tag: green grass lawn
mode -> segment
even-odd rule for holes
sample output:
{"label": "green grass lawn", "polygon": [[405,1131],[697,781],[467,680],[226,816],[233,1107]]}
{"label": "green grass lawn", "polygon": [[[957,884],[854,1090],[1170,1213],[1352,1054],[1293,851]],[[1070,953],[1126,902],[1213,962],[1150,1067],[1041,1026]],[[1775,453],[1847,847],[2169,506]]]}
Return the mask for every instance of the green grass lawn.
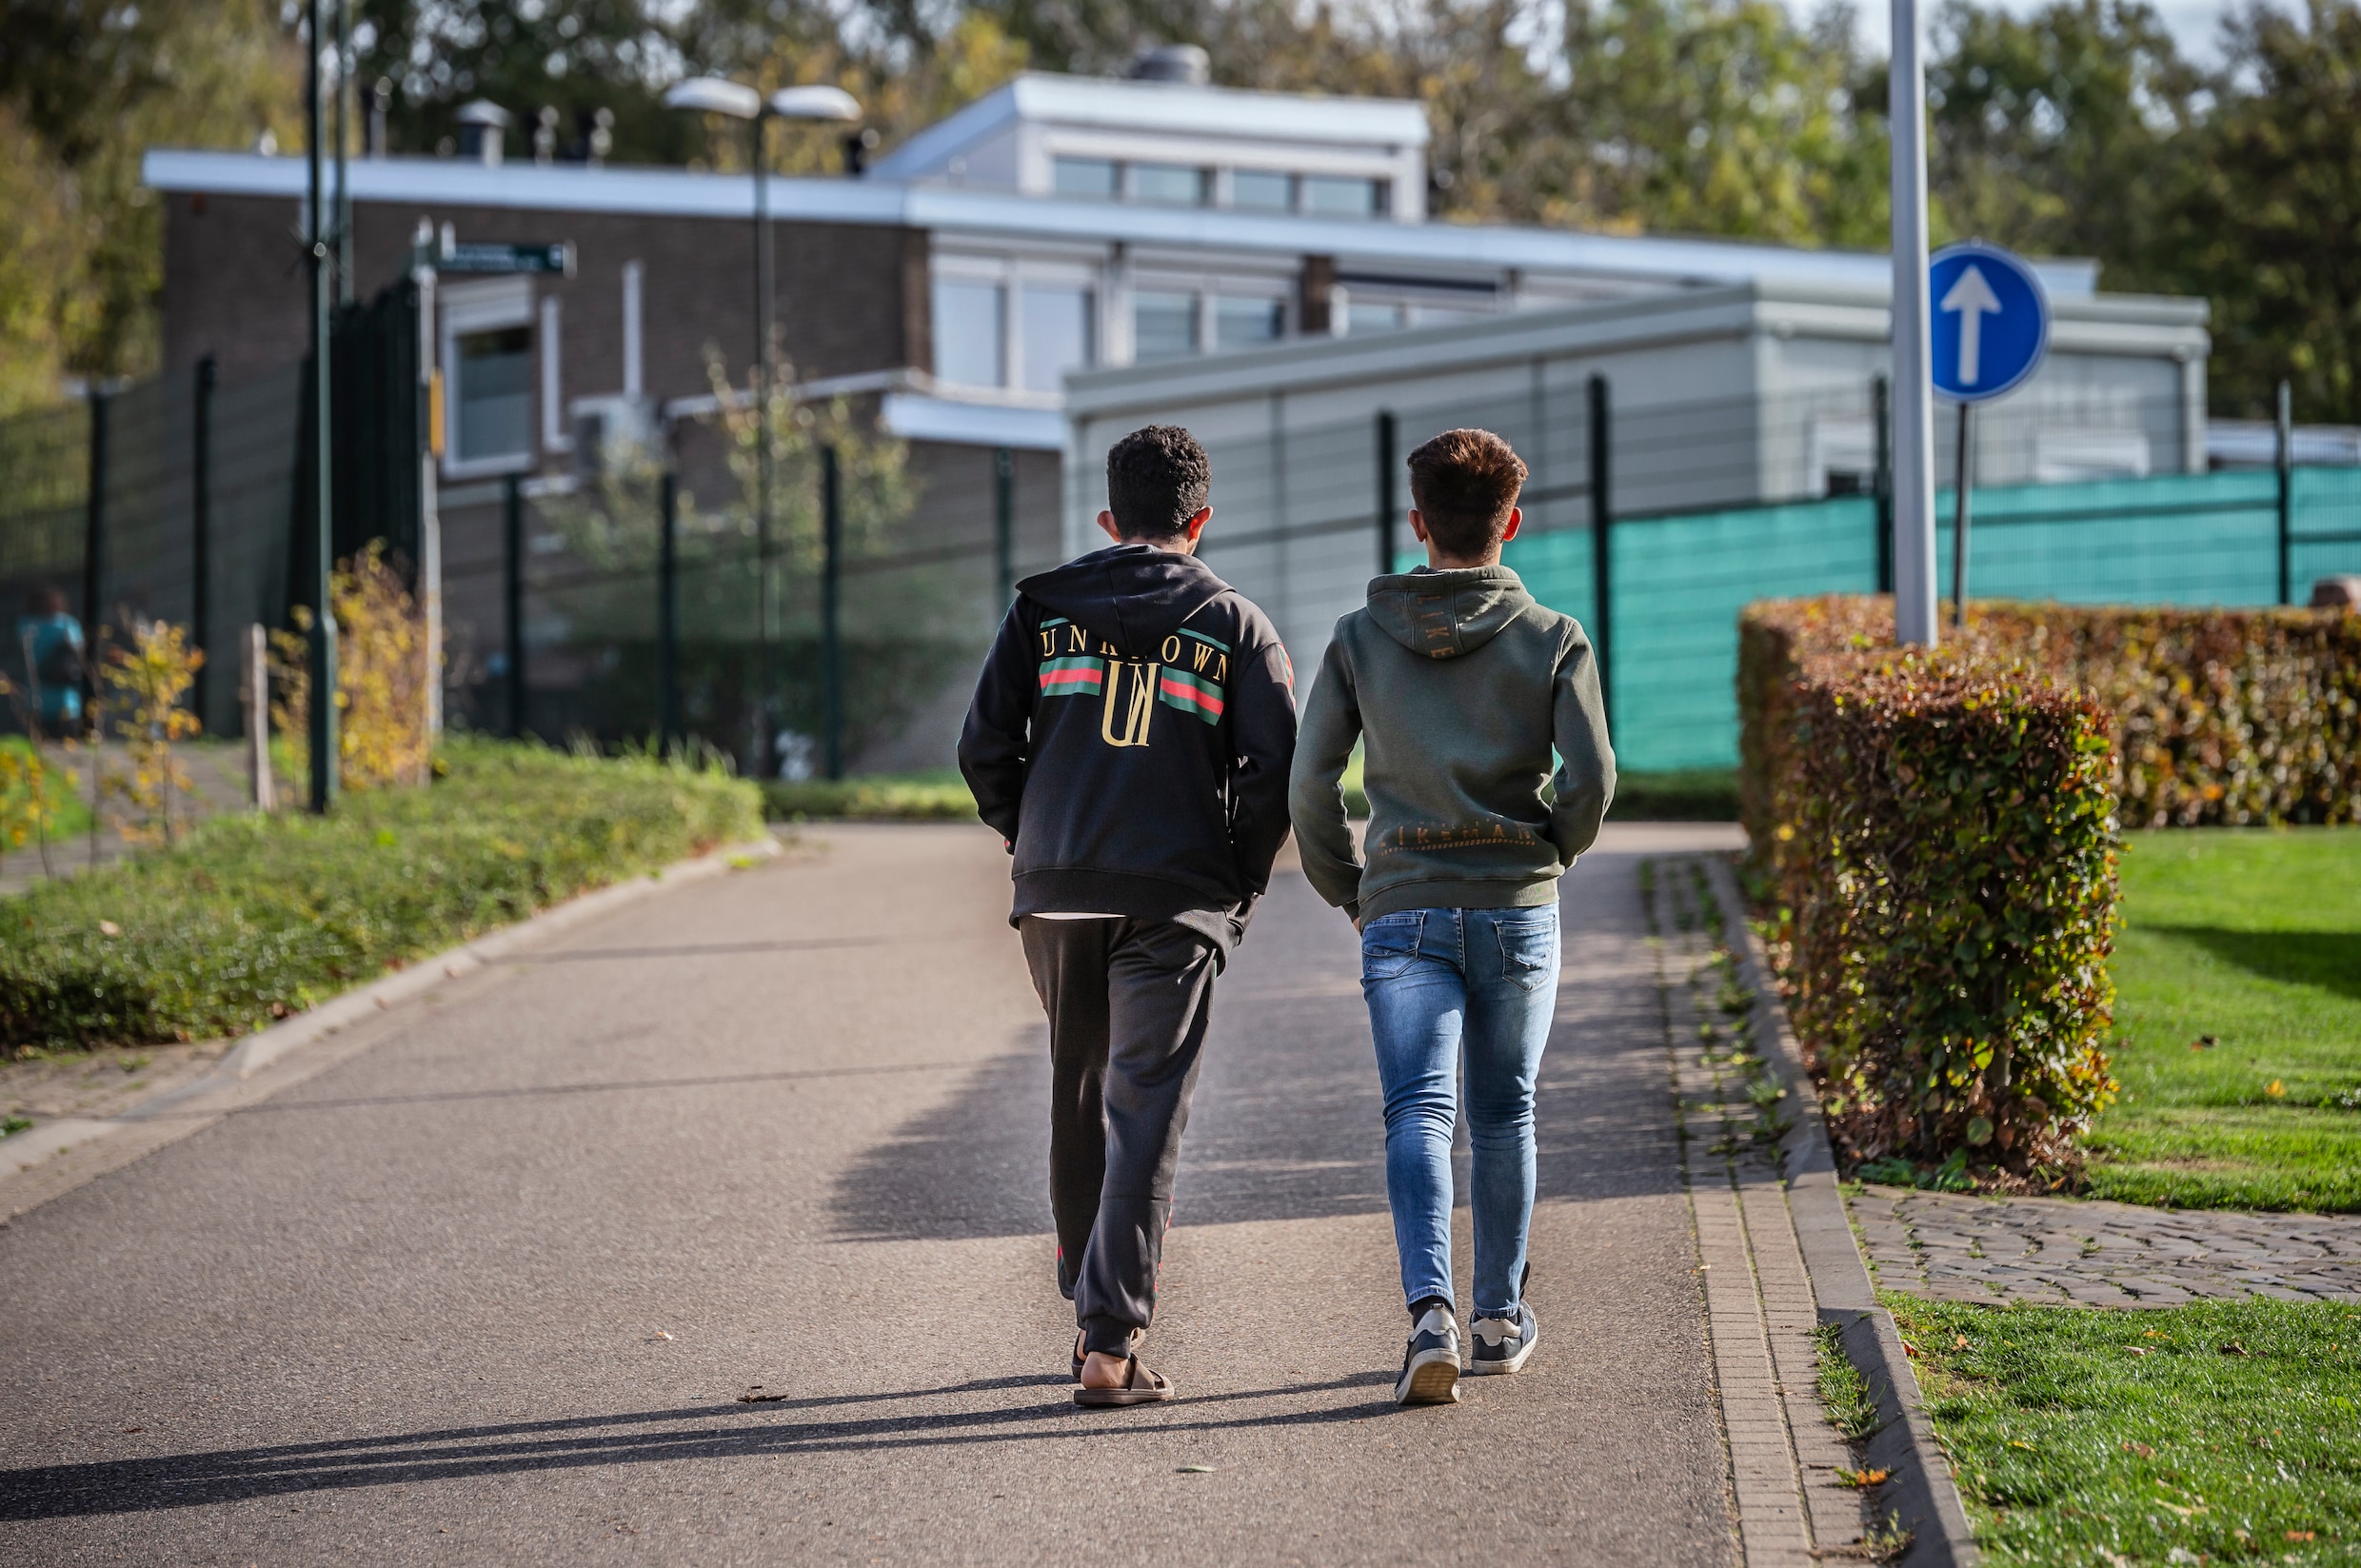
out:
{"label": "green grass lawn", "polygon": [[2122,863],[2124,927],[2115,947],[2116,1031],[2109,1051],[2124,1091],[2088,1139],[2090,1195],[2154,1205],[2361,1210],[2361,828],[2157,830],[2130,834]]}
{"label": "green grass lawn", "polygon": [[1890,1294],[1884,1297],[1911,1348],[1935,1427],[1954,1461],[1977,1539],[1995,1565],[2061,1565],[2361,1562],[2361,1306],[2250,1300],[2142,1311],[1934,1303]]}

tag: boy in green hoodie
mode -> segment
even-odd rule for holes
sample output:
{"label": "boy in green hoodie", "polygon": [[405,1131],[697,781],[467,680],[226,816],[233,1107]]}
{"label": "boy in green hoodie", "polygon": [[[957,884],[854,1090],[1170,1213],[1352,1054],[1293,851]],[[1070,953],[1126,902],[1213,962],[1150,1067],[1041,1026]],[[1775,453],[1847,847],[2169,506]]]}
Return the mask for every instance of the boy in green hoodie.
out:
{"label": "boy in green hoodie", "polygon": [[[1402,1404],[1456,1401],[1461,1366],[1451,1262],[1452,1142],[1463,1063],[1473,1155],[1474,1312],[1469,1373],[1516,1373],[1528,1362],[1538,1328],[1522,1297],[1535,1183],[1534,1083],[1554,1014],[1559,962],[1557,880],[1595,840],[1616,782],[1596,661],[1580,625],[1538,604],[1499,556],[1522,523],[1517,501],[1528,470],[1505,442],[1487,431],[1458,428],[1438,436],[1410,454],[1411,525],[1430,565],[1371,581],[1367,605],[1339,620],[1303,714],[1290,778],[1290,811],[1304,870],[1315,890],[1356,921],[1384,1102],[1388,1189],[1412,1330],[1396,1393]],[[1363,858],[1348,828],[1339,781],[1357,741],[1366,743],[1364,781],[1371,809]]]}

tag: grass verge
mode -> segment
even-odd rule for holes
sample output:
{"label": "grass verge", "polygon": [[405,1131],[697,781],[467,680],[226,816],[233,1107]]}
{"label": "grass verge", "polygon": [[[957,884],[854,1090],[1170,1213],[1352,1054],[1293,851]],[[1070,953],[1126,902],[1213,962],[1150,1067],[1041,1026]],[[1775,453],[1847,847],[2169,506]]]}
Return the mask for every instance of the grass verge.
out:
{"label": "grass verge", "polygon": [[2361,1559],[2361,1306],[2257,1300],[2207,1302],[2146,1311],[1938,1303],[1884,1294],[1911,1350],[1936,1430],[1953,1459],[1977,1539],[1995,1565],[2224,1563],[2349,1563]]}
{"label": "grass verge", "polygon": [[846,820],[977,820],[974,797],[956,769],[944,768],[894,774],[863,775],[843,780],[767,781],[761,784],[766,815],[773,821]]}
{"label": "grass verge", "polygon": [[755,788],[727,777],[664,763],[575,757],[536,746],[453,740],[444,753],[448,774],[428,787],[347,795],[334,816],[218,817],[201,825],[182,846],[0,901],[0,1049],[151,1043],[242,1034],[369,979],[582,892],[763,831]]}
{"label": "grass verge", "polygon": [[2129,834],[2122,863],[2124,925],[2115,951],[2116,1029],[2108,1050],[2124,1090],[2088,1136],[2090,1195],[2153,1205],[2361,1210],[2361,828],[2338,828],[2170,830]]}

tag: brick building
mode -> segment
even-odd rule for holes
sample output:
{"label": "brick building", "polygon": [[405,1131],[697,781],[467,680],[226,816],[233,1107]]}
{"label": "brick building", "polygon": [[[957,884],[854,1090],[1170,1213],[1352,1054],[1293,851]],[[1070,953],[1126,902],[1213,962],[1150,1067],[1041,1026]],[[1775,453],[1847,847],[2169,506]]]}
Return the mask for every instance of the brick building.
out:
{"label": "brick building", "polygon": [[[855,177],[772,179],[777,319],[784,351],[807,387],[850,395],[908,447],[920,501],[896,540],[911,560],[940,562],[925,618],[956,642],[978,643],[998,611],[994,549],[1002,464],[1013,469],[1014,559],[1019,571],[1061,558],[1060,459],[1068,443],[1063,384],[1070,373],[1752,282],[1883,287],[1883,256],[1427,221],[1424,113],[1418,104],[1234,91],[1183,79],[1115,81],[1027,74],[915,136]],[[498,659],[503,506],[507,475],[527,474],[537,497],[562,493],[585,466],[584,444],[644,427],[675,429],[684,485],[718,494],[721,447],[696,418],[713,408],[708,354],[744,386],[753,339],[753,182],[745,175],[504,160],[495,129],[473,157],[369,157],[349,166],[357,292],[368,297],[452,242],[570,245],[570,273],[435,279],[432,331],[443,423],[436,498],[448,626],[454,711],[478,715]],[[302,252],[305,162],[291,157],[153,149],[144,170],[168,213],[163,317],[168,376],[212,355],[226,385],[302,357],[309,330]],[[637,643],[586,651],[581,625],[527,608],[536,728],[646,728],[568,703],[597,661],[644,658]],[[856,761],[873,767],[944,762],[965,684],[952,661]],[[2092,266],[2044,264],[2053,295],[2088,295]]]}

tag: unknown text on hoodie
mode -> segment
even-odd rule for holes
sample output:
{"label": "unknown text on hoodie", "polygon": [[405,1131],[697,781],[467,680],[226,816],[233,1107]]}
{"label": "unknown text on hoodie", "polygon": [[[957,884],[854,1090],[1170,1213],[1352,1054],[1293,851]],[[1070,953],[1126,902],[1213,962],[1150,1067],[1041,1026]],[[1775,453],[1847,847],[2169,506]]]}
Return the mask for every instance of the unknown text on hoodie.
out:
{"label": "unknown text on hoodie", "polygon": [[[1318,893],[1362,923],[1402,909],[1527,906],[1556,902],[1555,881],[1595,840],[1614,789],[1615,769],[1593,650],[1577,621],[1539,605],[1506,566],[1392,574],[1371,581],[1367,605],[1340,619],[1309,698],[1291,780],[1291,811],[1304,871]],[[1363,859],[1349,836],[1339,781],[1356,742],[1365,738],[1364,785],[1371,808]],[[1553,749],[1563,762],[1552,781]]]}
{"label": "unknown text on hoodie", "polygon": [[1015,889],[1013,915],[1081,912],[1179,921],[1228,951],[1240,935],[1288,829],[1285,794],[1296,728],[1290,664],[1269,619],[1193,556],[1129,543],[1099,550],[1022,582],[988,657],[960,742],[960,764],[984,821],[1011,843]]}

